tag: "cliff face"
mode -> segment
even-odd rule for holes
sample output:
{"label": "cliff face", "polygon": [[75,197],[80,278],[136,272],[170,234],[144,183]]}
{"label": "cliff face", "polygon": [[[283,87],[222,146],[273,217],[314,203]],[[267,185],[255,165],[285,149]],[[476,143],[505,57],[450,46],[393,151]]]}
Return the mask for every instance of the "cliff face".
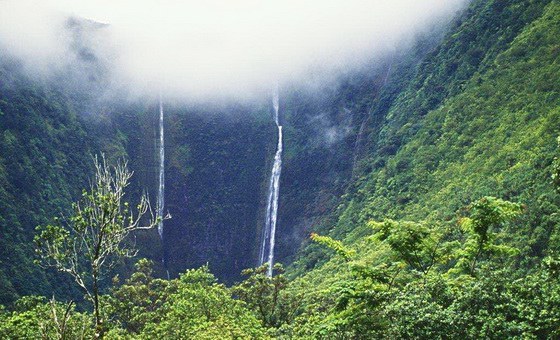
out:
{"label": "cliff face", "polygon": [[253,107],[229,105],[225,107],[196,109],[171,108],[168,112],[167,166],[166,197],[168,210],[173,217],[165,222],[164,245],[165,258],[172,276],[176,276],[187,268],[199,267],[205,264],[222,279],[230,282],[238,277],[242,269],[256,265],[256,255],[260,241],[260,228],[264,220],[260,218],[260,203],[266,196],[264,183],[269,179],[267,165],[273,152],[276,135],[273,121],[269,120],[268,103]]}

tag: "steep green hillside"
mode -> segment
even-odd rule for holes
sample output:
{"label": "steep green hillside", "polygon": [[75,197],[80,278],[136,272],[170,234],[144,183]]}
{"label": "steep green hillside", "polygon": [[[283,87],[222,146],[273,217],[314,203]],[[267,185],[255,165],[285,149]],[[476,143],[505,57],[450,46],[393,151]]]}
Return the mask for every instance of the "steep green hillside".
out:
{"label": "steep green hillside", "polygon": [[[389,102],[381,100],[372,102],[376,107],[367,122],[369,131],[366,156],[358,161],[357,176],[333,213],[317,230],[341,239],[350,233],[357,234],[369,219],[423,219],[454,220],[468,203],[487,194],[513,200],[532,191],[538,192],[543,201],[553,202],[556,198],[549,179],[550,171],[542,168],[550,165],[556,146],[555,118],[557,113],[554,83],[555,38],[549,27],[541,27],[549,38],[541,37],[530,48],[522,43],[530,35],[529,26],[544,13],[545,1],[529,1],[506,5],[500,2],[475,2],[440,45],[417,66],[412,81]],[[524,216],[534,219],[532,229],[550,229],[550,225],[537,228],[542,214],[537,210]],[[546,205],[530,209],[544,209],[544,213],[552,213]],[[536,204],[535,199],[526,199],[525,204]],[[380,97],[384,98],[391,91],[389,87]],[[514,51],[525,51],[522,57]]]}
{"label": "steep green hillside", "polygon": [[[51,295],[54,291],[57,295],[81,299],[81,294],[72,284],[70,278],[50,270],[43,270],[33,263],[36,258],[33,240],[36,226],[51,223],[54,217],[69,216],[71,205],[89,185],[90,177],[93,173],[93,156],[102,152],[111,160],[123,157],[132,158],[127,154],[125,137],[116,125],[118,121],[113,116],[114,107],[96,100],[103,95],[100,84],[102,80],[88,74],[82,69],[77,70],[61,69],[61,73],[51,77],[43,75],[30,75],[24,64],[9,57],[9,53],[1,50],[2,58],[0,65],[0,105],[0,198],[0,302],[10,303],[20,296],[32,294]],[[142,190],[141,175],[131,189],[130,194],[136,197]]]}
{"label": "steep green hillside", "polygon": [[414,77],[417,64],[441,42],[444,27],[434,27],[434,31],[419,35],[411,46],[407,46],[381,60],[377,60],[342,74],[328,82],[321,78],[306,80],[312,86],[296,86],[283,88],[280,103],[281,113],[285,127],[285,152],[281,183],[281,195],[279,204],[277,257],[280,262],[287,263],[294,259],[301,244],[326,216],[330,216],[332,211],[339,203],[338,199],[344,194],[351,180],[361,172],[361,160],[368,152],[366,147],[368,136],[371,132],[371,125],[381,123],[372,118],[382,105],[389,105]]}
{"label": "steep green hillside", "polygon": [[55,279],[52,273],[43,271],[33,264],[34,252],[32,241],[35,227],[50,221],[52,217],[67,211],[72,201],[87,182],[92,144],[86,137],[85,131],[72,106],[72,101],[63,93],[43,84],[38,84],[25,77],[21,70],[21,65],[15,62],[3,62],[0,69],[0,134],[2,140],[0,144],[0,228],[1,232],[0,245],[0,301],[6,303],[23,294],[40,293],[46,294],[56,287],[57,292],[72,291],[67,281]]}
{"label": "steep green hillside", "polygon": [[[557,170],[558,145],[557,138],[560,132],[560,55],[560,6],[557,1],[546,2],[530,1],[508,4],[496,1],[474,2],[455,30],[448,35],[439,47],[418,66],[416,77],[385,110],[375,111],[382,123],[371,127],[368,156],[360,161],[362,170],[329,219],[324,219],[319,231],[343,242],[315,236],[316,243],[309,245],[294,266],[294,273],[303,274],[292,283],[291,294],[303,294],[302,316],[284,330],[287,334],[325,338],[540,338],[555,338],[558,334],[555,324],[559,318],[557,260],[559,223],[557,215],[560,201],[552,176]],[[408,222],[375,223],[389,219]],[[491,196],[507,200],[504,204]],[[476,62],[468,56],[478,55]],[[520,203],[510,207],[508,201]]]}
{"label": "steep green hillside", "polygon": [[[555,212],[558,201],[550,179],[551,171],[550,166],[556,150],[556,138],[559,132],[558,61],[558,33],[556,4],[552,4],[537,22],[529,24],[512,42],[508,49],[494,57],[488,56],[468,81],[464,81],[463,88],[457,95],[446,98],[435,110],[408,116],[406,122],[398,127],[400,138],[406,141],[395,156],[387,157],[383,168],[373,170],[359,179],[356,196],[348,205],[363,205],[357,209],[349,209],[344,215],[349,217],[351,210],[360,211],[359,218],[363,221],[386,218],[401,219],[421,219],[432,217],[442,220],[454,219],[468,203],[485,195],[491,195],[527,204],[524,236],[528,239],[520,243],[525,245],[526,255],[541,255],[557,223],[548,216]],[[423,91],[433,91],[427,84],[419,90],[410,90],[402,94],[386,116],[389,127],[381,131],[389,136],[394,121],[410,103]],[[342,218],[339,226],[345,225]]]}

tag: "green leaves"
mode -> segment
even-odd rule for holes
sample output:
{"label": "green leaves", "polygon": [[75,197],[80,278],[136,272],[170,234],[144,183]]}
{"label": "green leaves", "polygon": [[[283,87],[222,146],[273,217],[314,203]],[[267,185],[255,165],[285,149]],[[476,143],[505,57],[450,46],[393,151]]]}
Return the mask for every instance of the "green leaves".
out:
{"label": "green leaves", "polygon": [[475,233],[479,235],[483,238],[488,232],[490,228],[498,226],[516,217],[522,213],[523,209],[521,204],[506,201],[493,197],[486,196],[470,204],[468,210],[470,213],[470,218],[466,218],[461,221],[461,225],[471,229]]}
{"label": "green leaves", "polygon": [[48,225],[44,227],[38,226],[36,230],[38,234],[34,238],[36,246],[36,251],[40,258],[44,260],[48,267],[60,262],[65,262],[70,255],[71,250],[69,246],[73,243],[69,231],[59,225]]}
{"label": "green leaves", "polygon": [[151,318],[146,324],[141,338],[150,339],[158,338],[163,339],[240,339],[244,338],[257,339],[265,338],[265,333],[255,315],[248,309],[242,301],[232,299],[230,291],[224,285],[216,283],[216,278],[209,272],[207,267],[194,270],[188,270],[178,279],[171,281],[165,293],[165,301],[155,312],[158,318]]}
{"label": "green leaves", "polygon": [[368,226],[375,231],[374,239],[387,243],[394,253],[395,260],[404,262],[412,269],[426,275],[434,265],[444,263],[449,259],[452,248],[457,244],[454,242],[447,242],[443,240],[447,232],[437,225],[430,226],[425,222],[420,223],[412,222],[398,222],[391,220],[387,220],[383,222],[376,222],[372,221],[368,222]]}
{"label": "green leaves", "polygon": [[510,246],[496,243],[497,239],[500,234],[499,228],[505,223],[512,220],[523,212],[523,205],[506,201],[493,197],[484,197],[468,205],[468,210],[471,216],[460,219],[459,224],[463,230],[467,233],[467,238],[462,249],[459,253],[460,258],[455,268],[456,270],[466,272],[474,276],[477,263],[483,257],[488,257],[493,255],[502,256],[512,256],[517,254],[518,250]]}
{"label": "green leaves", "polygon": [[555,186],[557,190],[560,190],[560,156],[558,156],[559,153],[560,155],[560,136],[557,138],[557,156],[554,157],[554,160],[552,166],[552,172],[551,177]]}
{"label": "green leaves", "polygon": [[255,268],[250,268],[243,271],[241,274],[248,277],[246,279],[232,288],[233,294],[246,303],[249,308],[254,311],[264,327],[280,327],[285,323],[289,323],[293,317],[294,309],[297,304],[295,297],[285,293],[285,289],[288,284],[288,280],[283,274],[283,269],[282,265],[277,263],[274,267],[275,276],[271,277],[267,277],[268,264]]}
{"label": "green leaves", "polygon": [[27,296],[16,301],[16,310],[10,313],[0,313],[0,338],[5,339],[23,340],[26,339],[58,339],[62,340],[81,339],[90,339],[93,337],[92,320],[91,315],[77,312],[73,302],[65,304],[58,302],[53,298],[49,302],[45,302],[45,298],[36,296]]}
{"label": "green leaves", "polygon": [[[321,337],[331,338],[339,336],[343,338],[431,338],[436,339],[459,338],[509,338],[523,335],[528,326],[518,310],[518,303],[526,303],[524,299],[514,302],[510,301],[522,288],[520,282],[511,287],[502,276],[507,270],[494,269],[503,266],[505,258],[518,254],[518,250],[504,241],[503,229],[523,212],[523,205],[492,197],[484,197],[470,204],[466,210],[469,214],[459,220],[460,231],[453,223],[443,221],[437,222],[431,217],[426,221],[416,222],[387,219],[382,222],[367,221],[366,225],[374,234],[354,241],[352,249],[329,237],[312,235],[313,240],[337,252],[345,261],[331,261],[325,267],[310,275],[324,275],[323,304],[315,308],[324,312],[323,319],[314,326],[314,334]],[[550,268],[553,273],[557,263],[550,259]]]}
{"label": "green leaves", "polygon": [[310,239],[330,249],[335,251],[340,256],[347,260],[355,256],[356,252],[355,250],[344,246],[341,242],[333,239],[327,236],[323,236],[313,233],[312,233]]}
{"label": "green leaves", "polygon": [[89,301],[93,303],[94,309],[96,328],[99,333],[103,335],[102,320],[100,313],[100,298],[99,281],[103,278],[108,268],[112,267],[118,257],[133,257],[137,252],[124,244],[126,237],[136,230],[153,228],[157,223],[153,215],[146,226],[140,226],[141,217],[149,210],[149,204],[146,196],[142,196],[136,213],[129,213],[128,203],[123,202],[124,190],[132,174],[128,169],[125,161],[120,161],[115,165],[108,164],[103,155],[100,162],[95,156],[94,163],[96,170],[95,180],[92,184],[90,191],[83,190],[81,201],[73,204],[74,215],[66,221],[55,226],[51,225],[36,230],[40,233],[35,238],[38,253],[41,257],[45,266],[53,267],[72,276],[79,287],[84,290]]}

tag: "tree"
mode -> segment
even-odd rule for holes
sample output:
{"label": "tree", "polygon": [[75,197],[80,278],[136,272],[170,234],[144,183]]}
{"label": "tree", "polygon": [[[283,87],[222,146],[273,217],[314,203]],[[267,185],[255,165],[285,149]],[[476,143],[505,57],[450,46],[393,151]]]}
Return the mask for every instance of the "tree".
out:
{"label": "tree", "polygon": [[463,230],[467,232],[468,234],[464,247],[460,253],[462,257],[455,267],[460,270],[466,270],[471,276],[475,276],[475,270],[478,262],[483,255],[513,255],[517,253],[517,249],[506,245],[500,245],[495,242],[498,234],[495,230],[503,224],[513,219],[523,212],[523,206],[520,204],[502,200],[498,198],[486,196],[470,204],[468,208],[471,217],[462,218],[459,223]]}
{"label": "tree", "polygon": [[[38,234],[35,238],[38,253],[41,259],[40,264],[46,267],[53,267],[60,271],[68,273],[72,276],[77,284],[85,291],[87,299],[93,303],[97,337],[102,337],[103,333],[102,320],[100,314],[99,283],[104,277],[108,269],[114,265],[117,258],[134,256],[138,252],[124,242],[128,235],[136,230],[153,228],[158,222],[151,209],[147,195],[143,194],[134,212],[124,200],[125,190],[133,173],[127,169],[127,161],[118,161],[116,165],[108,164],[103,155],[100,162],[95,156],[94,162],[96,173],[89,192],[83,191],[81,200],[73,205],[73,216],[62,220],[55,218],[55,224],[37,228]],[[141,226],[140,221],[144,222],[143,217],[149,210],[151,217],[145,222],[145,226]]]}
{"label": "tree", "polygon": [[317,243],[335,251],[337,254],[346,260],[353,258],[356,254],[355,250],[344,246],[340,241],[332,239],[331,237],[319,235],[314,233],[312,233],[310,238]]}
{"label": "tree", "polygon": [[54,300],[54,298],[47,302],[44,297],[36,296],[25,296],[15,302],[14,306],[14,310],[9,313],[4,313],[0,306],[0,339],[10,339],[17,340],[21,339],[62,340],[80,340],[91,339],[93,335],[93,330],[91,327],[92,318],[89,314],[76,312],[73,302],[63,304]]}
{"label": "tree", "polygon": [[242,275],[247,277],[244,281],[233,287],[233,294],[246,303],[251,310],[254,310],[264,327],[270,328],[272,327],[279,328],[283,323],[288,323],[294,318],[295,312],[300,302],[296,297],[286,294],[285,290],[288,284],[288,280],[283,274],[284,270],[281,264],[277,263],[273,268],[277,274],[272,277],[267,277],[268,263],[259,267],[246,269],[242,271]]}
{"label": "tree", "polygon": [[383,222],[378,222],[370,221],[367,225],[376,231],[375,238],[388,244],[394,253],[395,257],[398,261],[403,261],[412,269],[425,275],[437,264],[446,262],[450,256],[451,250],[456,244],[455,242],[444,242],[444,238],[446,234],[445,230],[438,226],[428,226],[426,222],[419,223],[415,222],[387,220]]}
{"label": "tree", "polygon": [[161,307],[166,304],[168,295],[168,287],[173,287],[173,281],[170,281],[153,277],[153,271],[151,267],[155,263],[145,259],[140,259],[135,266],[137,271],[121,285],[117,276],[112,280],[115,285],[111,291],[111,296],[104,296],[107,300],[107,308],[104,309],[110,319],[115,321],[129,333],[134,334],[140,334],[144,329],[147,323],[159,323],[165,314],[161,311]]}
{"label": "tree", "polygon": [[217,283],[217,279],[210,273],[207,266],[196,269],[189,269],[177,279],[169,281],[168,286],[162,293],[166,294],[165,302],[154,311],[160,316],[156,318],[150,317],[141,332],[140,339],[186,339],[207,340],[222,339],[226,340],[243,339],[268,339],[266,332],[255,315],[242,300],[232,299],[231,292],[224,284]]}

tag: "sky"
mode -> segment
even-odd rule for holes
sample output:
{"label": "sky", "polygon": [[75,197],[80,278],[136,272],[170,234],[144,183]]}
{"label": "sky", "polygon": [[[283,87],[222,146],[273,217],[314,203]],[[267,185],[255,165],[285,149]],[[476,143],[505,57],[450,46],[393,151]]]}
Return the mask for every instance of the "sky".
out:
{"label": "sky", "polygon": [[65,17],[72,15],[108,24],[104,33],[94,39],[94,49],[114,62],[115,78],[122,84],[128,84],[139,91],[152,90],[154,86],[178,96],[195,96],[210,97],[221,94],[234,96],[273,87],[277,82],[296,81],[313,70],[329,71],[346,69],[390,54],[404,41],[429,28],[432,23],[438,20],[451,18],[467,0],[228,0],[181,1],[175,0],[0,0],[0,44],[38,70],[54,70],[53,65],[72,62],[68,52],[68,38],[62,28]]}

